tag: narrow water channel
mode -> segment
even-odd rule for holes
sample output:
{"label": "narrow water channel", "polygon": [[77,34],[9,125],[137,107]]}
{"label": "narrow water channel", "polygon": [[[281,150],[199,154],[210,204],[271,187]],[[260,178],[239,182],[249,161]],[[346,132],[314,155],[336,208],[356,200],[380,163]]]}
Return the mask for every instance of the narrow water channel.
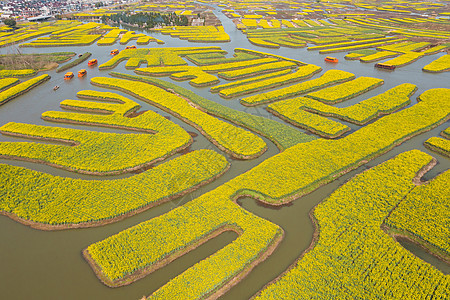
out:
{"label": "narrow water channel", "polygon": [[[167,266],[128,286],[117,288],[108,288],[99,281],[81,255],[81,251],[90,244],[105,238],[124,229],[160,215],[195,198],[246,171],[279,152],[275,145],[264,138],[269,147],[268,151],[259,158],[250,161],[232,160],[228,157],[232,165],[231,169],[219,179],[193,193],[151,209],[122,221],[101,227],[50,232],[32,229],[0,215],[0,264],[2,268],[0,275],[1,298],[10,300],[33,299],[55,300],[60,299],[74,300],[85,299],[139,299],[144,295],[148,295],[192,265],[233,241],[236,237],[234,233],[224,233]],[[429,179],[449,168],[449,160],[430,151],[423,147],[423,142],[431,136],[438,136],[449,124],[444,124],[406,142],[380,157],[286,206],[275,208],[265,206],[252,199],[240,199],[239,203],[247,210],[279,225],[285,230],[285,237],[272,256],[258,266],[243,280],[224,295],[222,299],[248,299],[267,283],[286,270],[310,244],[314,230],[308,213],[332,192],[356,174],[407,150],[418,149],[437,157],[440,163],[423,178]],[[372,64],[362,64],[357,61],[347,61],[343,59],[344,53],[337,53],[340,62],[336,65],[327,65],[319,53],[302,49],[281,48],[277,49],[262,48],[250,44],[247,39],[216,6],[214,11],[222,22],[231,39],[229,43],[214,44],[229,52],[228,57],[232,56],[237,47],[272,53],[321,66],[324,70],[313,78],[318,77],[327,70],[334,68],[351,72],[358,76],[370,76],[385,79],[383,86],[342,105],[349,105],[357,101],[368,98],[404,82],[415,83],[419,89],[412,98],[412,104],[416,103],[415,97],[427,89],[449,86],[450,72],[442,74],[422,73],[421,67],[443,54],[431,55],[409,65],[391,72],[374,69]],[[107,71],[100,71],[95,68],[88,70],[88,77],[64,82],[62,75],[50,70],[51,80],[28,93],[0,107],[0,126],[10,121],[42,125],[112,132],[121,132],[113,129],[45,122],[40,117],[42,113],[49,110],[61,110],[59,103],[66,99],[76,99],[76,93],[82,89],[105,90],[89,84],[89,79],[96,76],[109,76]],[[195,89],[185,81],[176,83],[204,97],[225,105],[248,113],[276,119],[262,107],[246,108],[239,104],[239,98],[224,100],[216,94],[211,94],[208,88]],[[21,48],[22,53],[69,51],[80,53],[88,51],[102,63],[110,59],[110,47],[100,47],[94,44],[86,47],[30,48]],[[25,167],[59,176],[87,179],[99,179],[97,177],[72,173],[38,164],[1,159],[0,162]],[[165,45],[150,44],[145,47],[180,47],[209,46],[209,44],[194,43],[155,33],[149,34],[165,41]],[[171,116],[171,120],[187,130],[198,134],[192,146],[192,150],[207,148],[221,152],[191,126]],[[413,244],[401,243],[404,247],[425,261],[434,265],[447,275],[450,267],[437,259],[432,259]],[[114,91],[132,99],[141,105],[143,110],[153,110],[164,116],[168,114],[148,104],[120,92]],[[126,70],[124,61],[112,71],[134,74],[132,70]],[[0,136],[0,141],[20,140],[9,137]],[[0,48],[0,53],[5,54],[12,49]],[[107,177],[111,179],[132,176],[128,175]],[[61,85],[58,91],[51,90],[54,85]],[[121,51],[126,45],[113,45]],[[76,67],[67,71],[78,71]]]}

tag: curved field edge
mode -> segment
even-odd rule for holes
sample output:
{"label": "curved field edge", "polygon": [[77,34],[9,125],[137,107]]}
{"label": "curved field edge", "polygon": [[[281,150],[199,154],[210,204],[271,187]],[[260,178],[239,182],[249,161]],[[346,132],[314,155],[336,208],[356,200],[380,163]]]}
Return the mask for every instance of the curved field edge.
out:
{"label": "curved field edge", "polygon": [[[164,134],[149,135],[103,133],[100,132],[58,127],[53,127],[10,122],[0,128],[0,133],[7,136],[22,138],[40,141],[60,142],[65,145],[43,145],[39,143],[25,142],[0,142],[0,158],[43,164],[68,171],[83,174],[104,176],[121,174],[139,170],[148,167],[181,151],[191,145],[193,140],[187,133],[182,136],[168,136]],[[157,144],[164,141],[168,146],[163,150],[148,146]],[[129,155],[134,154],[132,159],[122,155],[125,151],[120,149],[130,144],[127,150]],[[99,146],[93,150],[95,142],[101,140],[107,147]],[[174,144],[168,144],[169,139]],[[48,151],[54,152],[48,156]],[[59,150],[63,153],[58,155]],[[96,160],[92,161],[93,156]],[[63,123],[72,123],[69,121]]]}
{"label": "curved field edge", "polygon": [[56,69],[56,73],[62,72],[79,64],[83,62],[89,58],[89,57],[93,54],[89,52],[85,52],[79,57],[73,61],[61,66],[60,67]]}
{"label": "curved field edge", "polygon": [[91,84],[98,86],[122,91],[160,108],[199,130],[202,134],[221,150],[236,158],[243,159],[250,159],[258,157],[264,153],[267,149],[266,143],[258,136],[242,128],[233,125],[218,119],[208,114],[194,106],[186,99],[157,86],[140,81],[132,81],[125,79],[120,79],[101,77],[96,77],[91,79]]}
{"label": "curved field edge", "polygon": [[[311,125],[306,122],[300,122],[305,120],[297,118],[292,118],[273,109],[273,108],[269,106],[265,109],[275,116],[295,126],[309,131],[323,138],[329,138],[333,139],[338,137],[351,130],[350,127],[335,121],[326,118],[321,115],[309,112],[309,111],[302,109],[299,111],[305,113],[304,117],[307,118],[307,113],[314,121],[315,119],[318,121],[322,119],[322,123],[318,124]],[[341,129],[337,130],[335,129],[333,130],[334,127],[340,127]],[[323,127],[327,127],[327,124],[331,124],[326,128],[320,128]],[[323,129],[331,129],[327,131]]]}
{"label": "curved field edge", "polygon": [[450,262],[450,228],[447,223],[450,217],[450,191],[447,184],[450,180],[450,170],[447,170],[443,173],[438,175],[430,181],[424,183],[420,182],[418,186],[401,201],[390,213],[383,222],[383,228],[388,233],[395,237],[402,236],[412,241],[426,249],[426,251],[440,258],[448,263]]}
{"label": "curved field edge", "polygon": [[308,135],[291,127],[272,120],[232,109],[202,97],[189,90],[166,81],[156,79],[114,72],[109,74],[116,77],[140,81],[147,83],[153,84],[170,92],[180,95],[188,101],[203,111],[222,118],[235,124],[246,128],[262,135],[276,144],[281,151],[300,143],[304,143],[316,139],[315,137]]}
{"label": "curved field edge", "polygon": [[[252,268],[271,254],[283,237],[283,230],[278,226],[266,220],[247,212],[231,200],[235,188],[233,182],[229,182],[163,215],[141,223],[91,245],[87,249],[97,274],[108,285],[120,285],[127,284],[142,277],[165,264],[193,249],[201,243],[215,236],[215,232],[230,228],[238,234],[238,238],[207,258],[202,260],[173,279],[152,294],[150,298],[174,299],[182,292],[185,299],[217,297],[225,292],[250,272]],[[211,268],[216,269],[214,278],[210,274]],[[191,285],[192,280],[197,280],[199,284]]]}
{"label": "curved field edge", "polygon": [[[421,265],[415,269],[423,275],[413,277],[420,282],[425,278],[431,277],[424,286],[410,285],[412,274],[405,275],[399,270],[393,284],[396,288],[388,299],[397,299],[414,295],[414,299],[423,299],[432,294],[445,295],[446,283],[448,287],[448,278],[407,251],[381,229],[385,216],[389,214],[403,198],[415,188],[414,182],[418,182],[423,175],[436,164],[436,160],[427,154],[413,149],[355,176],[310,211],[310,217],[316,229],[311,244],[289,268],[252,297],[252,299],[295,298],[326,298],[355,297],[362,298],[380,296],[385,298],[386,292],[393,291],[388,285],[376,286],[370,284],[376,280],[369,277],[379,275],[365,270],[373,268],[371,259],[375,262],[388,260],[386,268],[392,268],[390,257],[398,258],[394,262],[400,270],[399,260],[407,258],[411,263]],[[418,288],[429,288],[424,293],[417,293]],[[350,286],[344,284],[349,280],[354,283]],[[361,188],[361,184],[368,185],[367,189]],[[373,231],[374,237],[366,236]],[[339,210],[343,210],[344,215],[340,216]],[[407,284],[411,290],[403,289]],[[356,213],[360,218],[350,216]],[[366,256],[361,252],[367,252]],[[321,261],[320,267],[317,261]],[[379,267],[385,268],[385,264]],[[370,251],[371,246],[375,249]],[[406,264],[407,269],[411,266]]]}
{"label": "curved field edge", "polygon": [[346,82],[355,78],[355,75],[351,73],[339,70],[332,69],[325,72],[321,77],[289,86],[283,88],[254,95],[242,98],[240,101],[241,104],[249,107],[281,100],[294,97],[330,86],[331,85],[339,83]]}
{"label": "curved field edge", "polygon": [[212,231],[205,237],[199,238],[195,242],[187,245],[181,252],[171,253],[155,264],[123,277],[118,280],[111,280],[103,273],[100,265],[98,265],[89,252],[89,248],[83,249],[82,254],[85,259],[93,270],[98,279],[102,280],[102,283],[109,287],[118,287],[128,285],[134,282],[171,263],[171,262],[195,249],[210,240],[227,231],[232,231],[239,235],[242,234],[242,230],[236,226],[224,225]]}
{"label": "curved field edge", "polygon": [[[100,226],[113,223],[189,193],[213,181],[222,175],[229,169],[230,165],[223,156],[211,150],[197,150],[167,162],[142,173],[125,179],[105,180],[83,180],[59,177],[25,168],[0,164],[1,174],[0,214],[5,215],[18,222],[36,229],[45,230],[57,230]],[[153,185],[151,174],[156,172],[168,181],[166,186],[163,181]],[[142,184],[146,181],[152,180],[146,186],[152,190],[145,189],[140,194],[133,182]],[[67,198],[74,203],[72,208],[64,215],[62,210],[58,210],[58,204],[68,209]],[[181,178],[174,183],[174,174],[185,175],[194,172],[187,178]],[[157,190],[159,185],[164,186],[167,191]],[[108,213],[104,215],[104,208],[110,204]],[[21,185],[23,189],[11,188],[15,185]],[[95,204],[100,198],[102,203],[101,207]],[[36,188],[37,183],[45,184],[43,187]],[[128,198],[129,202],[121,201]],[[170,172],[165,175],[160,172]],[[31,189],[34,193],[26,192]],[[83,204],[83,200],[89,202]],[[60,201],[64,198],[65,203]],[[115,204],[114,199],[119,202]],[[140,203],[133,200],[138,199]],[[127,207],[122,207],[126,203]],[[74,189],[77,193],[73,194]],[[24,177],[23,181],[20,176]],[[35,195],[39,195],[36,199]]]}
{"label": "curved field edge", "polygon": [[[319,187],[387,152],[396,146],[419,134],[430,130],[447,121],[450,114],[450,101],[444,102],[440,99],[449,99],[450,89],[433,89],[424,92],[419,98],[421,101],[416,104],[397,113],[382,117],[378,120],[339,140],[328,140],[320,139],[292,147],[281,153],[268,159],[246,173],[236,178],[242,178],[249,172],[265,189],[256,188],[256,183],[249,182],[242,192],[261,193],[258,200],[271,205],[281,205],[292,201],[315,190]],[[295,184],[297,187],[295,191],[285,195],[282,189],[274,188]],[[326,163],[323,162],[323,157],[328,157]],[[295,164],[295,170],[289,165]],[[248,186],[255,186],[254,190]],[[263,179],[260,174],[264,174]]]}
{"label": "curved field edge", "polygon": [[[116,287],[125,286],[145,277],[150,274],[168,265],[173,261],[182,256],[192,251],[223,233],[226,232],[231,231],[235,232],[238,236],[243,233],[242,229],[235,225],[224,225],[208,233],[208,236],[203,236],[192,243],[179,252],[169,254],[161,260],[154,264],[122,278],[118,280],[111,280],[103,273],[101,268],[92,257],[89,252],[89,248],[83,249],[82,254],[84,258],[88,263],[97,277],[104,284],[109,287]],[[256,266],[272,254],[284,237],[284,231],[281,230],[276,236],[273,241],[257,259],[248,264],[242,269],[241,273],[233,277],[231,281],[209,292],[204,298],[217,298],[225,294],[230,289],[237,284],[249,274],[252,270]]]}
{"label": "curved field edge", "polygon": [[438,137],[432,137],[430,138],[424,142],[424,146],[432,151],[447,157],[450,158],[450,141],[449,139],[445,139]]}
{"label": "curved field edge", "polygon": [[276,103],[270,104],[265,110],[284,120],[296,126],[303,128],[321,136],[328,138],[334,138],[351,129],[347,126],[324,117],[332,117],[359,125],[363,125],[380,116],[389,114],[411,103],[409,97],[418,89],[415,85],[406,83],[390,89],[386,92],[344,108],[337,108],[306,97],[301,97],[284,100]]}
{"label": "curved field edge", "polygon": [[[426,91],[421,97],[422,101],[414,106],[396,114],[397,127],[388,123],[392,115],[385,117],[370,125],[376,132],[379,126],[386,126],[389,131],[379,134],[384,137],[392,135],[383,147],[379,141],[375,141],[378,151],[359,158],[355,162],[355,157],[347,158],[338,152],[337,156],[345,162],[340,169],[333,164],[324,166],[316,165],[317,159],[322,162],[324,156],[328,156],[336,150],[328,144],[336,144],[337,141],[316,140],[305,144],[300,144],[264,161],[259,165],[211,191],[166,214],[135,226],[132,230],[133,236],[142,246],[142,238],[147,239],[146,246],[152,254],[148,261],[139,255],[129,248],[133,248],[131,240],[124,238],[130,234],[126,231],[91,245],[98,250],[96,261],[102,265],[102,270],[110,275],[110,280],[119,279],[151,264],[155,260],[179,249],[177,245],[186,245],[185,239],[191,239],[206,235],[211,228],[217,228],[218,224],[237,224],[245,231],[238,239],[215,254],[195,265],[173,279],[150,296],[171,299],[181,290],[185,298],[205,298],[211,291],[216,289],[218,281],[223,282],[220,276],[210,278],[211,263],[215,263],[215,269],[222,273],[232,268],[235,275],[240,270],[243,263],[254,260],[256,253],[241,253],[242,249],[248,249],[242,243],[249,238],[264,237],[265,242],[259,241],[261,247],[274,239],[275,225],[264,222],[264,226],[245,220],[249,218],[260,223],[260,218],[247,213],[242,220],[238,218],[242,213],[242,209],[234,202],[240,197],[249,196],[272,205],[279,205],[293,200],[325,183],[333,180],[347,171],[349,167],[355,167],[366,162],[368,157],[372,158],[380,154],[380,146],[383,154],[397,143],[448,118],[450,108],[438,105],[446,89]],[[415,125],[418,114],[422,115],[426,112],[435,118],[422,117],[422,124]],[[370,136],[353,146],[363,150],[371,146],[360,147],[363,143],[374,138]],[[202,284],[192,285],[192,276],[203,279]],[[166,241],[162,250],[156,244],[161,239]],[[402,134],[398,134],[400,124],[407,127]],[[314,151],[305,151],[304,146],[314,147]],[[343,151],[352,149],[338,145],[337,147]],[[368,132],[361,132],[356,136],[365,137]],[[260,230],[269,230],[267,238]],[[321,173],[313,173],[316,168],[322,169]],[[126,262],[125,270],[119,266]],[[415,120],[410,124],[405,120]],[[232,259],[230,251],[235,251]],[[229,264],[235,259],[237,264]],[[120,249],[119,253],[111,249]],[[316,175],[311,179],[310,174]],[[330,151],[325,154],[324,149]],[[221,257],[228,257],[224,261]],[[180,227],[180,222],[185,225]]]}
{"label": "curved field edge", "polygon": [[8,89],[1,92],[0,93],[0,105],[2,105],[9,101],[10,101],[17,97],[26,93],[35,87],[47,81],[51,78],[48,74],[44,74],[28,80],[24,82],[18,84]]}

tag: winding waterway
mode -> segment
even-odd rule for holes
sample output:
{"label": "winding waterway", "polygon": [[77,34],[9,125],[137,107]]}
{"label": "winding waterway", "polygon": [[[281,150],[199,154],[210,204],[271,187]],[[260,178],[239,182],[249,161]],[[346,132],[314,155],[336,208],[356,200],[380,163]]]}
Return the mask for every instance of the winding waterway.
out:
{"label": "winding waterway", "polygon": [[[268,151],[260,157],[250,161],[232,160],[227,156],[232,165],[231,169],[216,181],[201,188],[193,193],[151,209],[117,223],[95,228],[48,232],[29,228],[4,216],[0,216],[0,264],[2,269],[0,273],[1,299],[44,299],[48,300],[59,299],[138,299],[151,293],[198,261],[210,255],[236,238],[236,234],[228,232],[217,237],[169,265],[128,286],[117,288],[108,288],[99,281],[81,255],[81,251],[89,245],[136,224],[163,214],[191,200],[255,166],[264,160],[278,153],[276,145],[264,138],[269,147]],[[240,199],[239,203],[246,209],[281,226],[285,231],[285,238],[271,256],[257,267],[243,280],[229,291],[222,299],[247,299],[288,268],[305,249],[310,245],[314,229],[309,217],[310,210],[346,181],[361,171],[378,164],[404,151],[418,149],[436,157],[440,163],[424,177],[429,180],[450,167],[449,160],[424,148],[423,142],[430,137],[436,136],[447,127],[447,123],[407,141],[389,152],[310,194],[294,201],[291,205],[275,208],[264,206],[251,199]],[[380,93],[404,82],[416,84],[419,89],[412,98],[412,105],[419,94],[431,88],[450,87],[450,72],[439,74],[423,73],[421,68],[444,53],[427,56],[409,65],[391,72],[375,69],[372,64],[363,64],[358,61],[345,61],[343,52],[335,55],[340,61],[337,65],[326,64],[319,52],[288,48],[274,49],[257,47],[249,43],[247,39],[216,6],[214,13],[219,17],[231,39],[229,43],[214,44],[229,52],[227,56],[232,56],[237,47],[272,53],[321,66],[324,70],[313,78],[318,77],[327,70],[334,68],[351,72],[358,76],[370,76],[385,79],[385,85],[353,99],[337,105],[341,107],[347,106]],[[0,107],[0,126],[11,121],[43,125],[111,132],[123,132],[119,130],[96,127],[49,123],[42,120],[39,115],[48,110],[61,110],[59,103],[66,99],[76,99],[76,93],[83,89],[104,90],[89,84],[89,79],[96,76],[109,76],[108,72],[91,68],[87,77],[64,82],[62,73],[48,72],[53,79],[28,93]],[[71,51],[78,53],[90,52],[102,63],[110,59],[109,51],[113,48],[124,49],[125,45],[101,47],[94,44],[86,47],[30,48],[19,48],[23,53]],[[233,108],[272,119],[276,119],[262,107],[246,108],[239,104],[239,98],[225,100],[209,92],[209,88],[194,88],[185,81],[177,84],[192,90],[204,97]],[[0,162],[25,167],[59,176],[87,179],[100,179],[97,177],[77,174],[34,163],[6,160]],[[165,41],[165,45],[150,44],[145,47],[182,47],[209,46],[210,44],[192,43],[156,33],[149,34]],[[208,148],[221,152],[190,126],[171,116],[173,121],[187,130],[199,134],[190,149]],[[168,114],[148,104],[119,92],[141,104],[143,110],[152,109],[164,116]],[[420,247],[407,247],[410,251],[418,253],[419,258],[426,259]],[[133,74],[131,70],[126,70],[124,61],[114,71]],[[15,141],[20,140],[0,135],[0,141]],[[0,53],[10,53],[12,48],[1,48]],[[429,260],[433,265],[444,264],[438,260]],[[116,178],[132,176],[128,174],[109,177]],[[56,91],[51,90],[56,84],[61,88]],[[75,72],[82,66],[78,66],[69,70]],[[352,129],[359,128],[351,124]]]}

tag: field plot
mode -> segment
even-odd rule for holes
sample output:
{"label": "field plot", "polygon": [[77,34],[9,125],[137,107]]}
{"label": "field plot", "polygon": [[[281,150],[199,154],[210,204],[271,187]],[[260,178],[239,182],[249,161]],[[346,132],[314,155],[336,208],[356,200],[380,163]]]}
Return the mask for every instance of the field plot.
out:
{"label": "field plot", "polygon": [[425,141],[424,145],[431,150],[445,156],[450,157],[450,127],[449,127],[440,134],[445,138],[436,137],[432,137],[429,139]]}
{"label": "field plot", "polygon": [[[3,197],[0,208],[0,213],[5,214],[13,219],[36,228],[47,230],[97,226],[114,222],[189,192],[207,183],[227,170],[228,163],[224,157],[211,150],[199,150],[177,158],[137,175],[123,179],[113,180],[84,180],[59,177],[23,168],[1,164],[1,185],[2,191],[8,191],[8,201]],[[142,185],[141,189],[136,189],[136,185]],[[41,195],[48,195],[41,200]]]}
{"label": "field plot", "polygon": [[141,63],[146,63],[148,67],[153,66],[161,66],[159,65],[170,66],[187,65],[187,62],[180,58],[183,56],[201,53],[221,53],[225,52],[218,47],[210,46],[212,47],[191,47],[169,48],[151,48],[129,49],[122,50],[120,53],[98,67],[102,70],[114,68],[121,62],[127,60],[126,67],[132,69],[140,67]]}
{"label": "field plot", "polygon": [[284,99],[296,96],[303,94],[334,84],[351,80],[355,78],[354,74],[348,72],[337,70],[330,70],[325,72],[321,77],[307,81],[302,83],[298,83],[294,85],[276,90],[247,97],[243,98],[241,101],[242,104],[246,106],[252,106]]}
{"label": "field plot", "polygon": [[190,80],[189,83],[193,85],[198,87],[203,86],[207,86],[217,84],[219,81],[216,76],[210,74],[205,72],[200,68],[193,66],[178,66],[174,67],[156,67],[142,68],[138,68],[134,71],[138,74],[153,76],[165,76],[170,75],[170,78],[177,80]]}
{"label": "field plot", "polygon": [[313,92],[308,94],[307,97],[327,103],[332,104],[344,101],[355,97],[371,90],[383,84],[385,82],[382,80],[377,78],[363,77],[359,77],[354,80],[331,87],[319,91]]}
{"label": "field plot", "polygon": [[216,145],[220,149],[235,157],[247,159],[259,156],[266,150],[266,144],[262,139],[252,133],[215,118],[190,105],[188,101],[176,95],[150,84],[139,82],[120,79],[114,79],[102,77],[98,77],[91,80],[93,84],[98,86],[115,89],[128,93],[152,104],[170,113],[196,128]]}
{"label": "field plot", "polygon": [[[423,188],[416,188],[412,181],[422,169],[433,161],[431,156],[415,150],[403,154],[357,176],[336,191],[314,210],[314,219],[320,229],[310,249],[285,273],[274,282],[265,287],[262,292],[257,295],[256,299],[270,299],[274,297],[291,298],[307,298],[364,297],[369,293],[375,297],[388,297],[393,299],[417,297],[419,295],[445,295],[448,290],[448,277],[410,253],[388,235],[382,231],[380,227],[393,208],[395,213],[397,204],[407,207],[408,203],[402,198],[416,192],[420,195]],[[417,223],[417,228],[427,230],[426,223]],[[433,193],[437,201],[445,200],[441,195]],[[439,185],[440,179],[435,179],[429,185]],[[430,215],[437,210],[439,203],[431,209]],[[377,285],[380,279],[384,277],[384,285]],[[407,277],[401,275],[410,272]],[[349,279],[353,284],[348,286]],[[401,210],[398,215],[404,215]]]}
{"label": "field plot", "polygon": [[[106,6],[101,3],[85,2],[82,11],[73,11],[76,5],[63,2],[47,4],[57,21],[40,22],[6,21],[0,28],[0,226],[2,263],[0,286],[4,299],[174,299],[447,299],[450,294],[449,162],[450,152],[450,90],[448,84],[450,37],[449,2],[365,1],[199,1],[195,2],[151,1],[127,1]],[[7,13],[21,6],[13,1],[2,9]]]}
{"label": "field plot", "polygon": [[[8,85],[10,87],[0,92],[0,105],[2,105],[11,100],[29,91],[33,88],[40,84],[41,84],[50,79],[50,75],[44,74],[28,80],[18,84],[14,86]],[[2,89],[3,89],[8,86],[3,86]]]}
{"label": "field plot", "polygon": [[182,39],[186,39],[192,42],[213,43],[217,43],[230,42],[230,37],[224,30],[222,26],[214,27],[216,26],[181,26],[171,27],[171,26],[158,30],[163,34],[165,34]]}
{"label": "field plot", "polygon": [[49,37],[43,37],[39,38],[34,41],[19,45],[22,47],[46,47],[69,46],[83,46],[92,44],[102,36],[102,34],[94,34],[93,31],[100,29],[105,25],[92,22],[65,29],[53,32]]}
{"label": "field plot", "polygon": [[318,101],[303,97],[295,98],[282,101],[269,105],[267,109],[274,114],[291,123],[296,126],[309,130],[321,136],[330,138],[339,136],[351,129],[347,126],[321,116],[328,116],[333,117],[357,124],[362,125],[374,119],[378,116],[384,114],[388,114],[405,106],[411,103],[409,97],[414,93],[417,87],[411,84],[403,84],[377,96],[364,100],[354,105],[343,108],[339,108],[327,105]]}
{"label": "field plot", "polygon": [[438,73],[443,72],[450,71],[450,55],[448,54],[439,58],[423,67],[422,71],[433,73]]}

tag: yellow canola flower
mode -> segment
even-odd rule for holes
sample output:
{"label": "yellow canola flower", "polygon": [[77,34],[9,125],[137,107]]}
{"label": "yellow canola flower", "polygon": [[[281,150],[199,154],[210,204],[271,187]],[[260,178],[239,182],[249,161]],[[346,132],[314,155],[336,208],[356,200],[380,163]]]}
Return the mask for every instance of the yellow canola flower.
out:
{"label": "yellow canola flower", "polygon": [[24,82],[18,84],[0,92],[0,105],[2,105],[7,102],[27,92],[31,89],[37,86],[50,79],[50,77],[48,74],[44,74],[28,80]]}
{"label": "yellow canola flower", "polygon": [[251,106],[274,101],[288,98],[296,96],[319,89],[333,84],[347,81],[355,78],[354,74],[347,72],[339,70],[330,70],[325,72],[321,77],[300,83],[299,83],[283,88],[243,98],[240,103],[246,106]]}
{"label": "yellow canola flower", "polygon": [[446,54],[433,61],[425,66],[424,66],[422,70],[426,72],[430,72],[434,73],[450,71],[450,54]]}
{"label": "yellow canola flower", "polygon": [[440,134],[445,138],[436,137],[432,137],[428,139],[424,142],[424,145],[428,148],[438,153],[447,157],[450,157],[450,127],[444,131]]}
{"label": "yellow canola flower", "polygon": [[[107,284],[113,286],[138,279],[134,275],[146,274],[155,270],[164,258],[173,259],[185,253],[188,248],[204,241],[220,229],[236,231],[240,236],[229,245],[185,271],[153,293],[150,298],[172,299],[179,297],[191,299],[209,296],[228,283],[276,243],[280,232],[280,228],[243,210],[232,201],[242,196],[249,196],[273,204],[285,203],[312,191],[348,171],[356,168],[362,163],[386,152],[402,141],[437,126],[449,119],[450,109],[449,100],[443,103],[441,99],[449,99],[450,89],[433,89],[423,93],[418,104],[392,115],[386,116],[346,137],[339,140],[317,140],[294,146],[275,156],[208,193],[162,216],[140,224],[89,246],[84,252],[91,262],[100,278]],[[338,236],[339,247],[359,249],[362,263],[368,258],[374,259],[390,262],[382,256],[404,251],[394,258],[403,259],[407,252],[382,232],[380,226],[391,210],[415,186],[411,180],[422,167],[431,161],[431,157],[418,151],[413,151],[382,165],[381,169],[372,169],[340,189],[336,196],[338,206],[316,212],[316,219],[327,221],[332,217],[339,218],[340,222],[330,222],[331,230],[321,230],[320,237],[325,240],[324,246],[314,246],[321,258],[304,256],[300,263],[330,262],[327,273],[313,271],[314,265],[292,269],[294,283],[288,277],[273,294],[285,298],[296,293],[305,284],[297,285],[299,270],[305,277],[304,283],[321,286],[307,290],[326,293],[341,292],[341,281],[321,280],[328,275],[335,279],[333,267],[342,272],[339,276],[354,281],[365,277],[358,273],[350,273],[347,268],[341,268],[344,251],[337,247],[331,255],[320,255],[321,251],[328,254],[330,250],[328,239],[334,244]],[[439,274],[435,269],[428,267],[425,274],[417,277],[434,283]],[[341,205],[340,199],[348,200],[350,196],[362,201],[360,205],[352,206],[345,202]],[[351,294],[363,298],[365,294],[356,286],[345,286],[352,289]],[[345,262],[354,268],[355,257],[347,257]],[[361,181],[365,183],[366,189],[360,189]],[[362,265],[361,270],[366,271],[368,266]],[[417,259],[410,262],[415,264],[421,261]],[[368,234],[372,234],[368,244]],[[435,284],[431,289],[441,286]],[[324,203],[336,203],[330,200]]]}
{"label": "yellow canola flower", "polygon": [[401,55],[390,60],[384,62],[384,64],[386,64],[396,66],[398,67],[403,66],[409,64],[415,61],[424,56],[424,54],[419,52],[408,52],[406,53]]}
{"label": "yellow canola flower", "polygon": [[31,76],[36,74],[36,70],[32,69],[21,69],[19,70],[0,70],[0,78],[11,77],[20,77]]}
{"label": "yellow canola flower", "polygon": [[95,77],[91,81],[94,85],[121,90],[159,107],[188,123],[196,128],[222,150],[236,157],[245,159],[257,157],[265,151],[267,146],[261,138],[248,131],[232,125],[215,118],[192,106],[187,100],[153,85],[134,81],[100,77]]}
{"label": "yellow canola flower", "polygon": [[1,134],[26,138],[59,141],[66,145],[58,145],[24,142],[0,142],[0,156],[11,159],[28,160],[43,163],[75,172],[100,175],[105,174],[119,174],[141,168],[169,155],[186,146],[190,141],[187,135],[177,136],[162,134],[120,134],[91,131],[57,127],[52,127],[10,122],[0,127]]}
{"label": "yellow canola flower", "polygon": [[450,218],[450,192],[447,185],[450,181],[450,171],[448,170],[439,175],[427,184],[421,185],[414,189],[391,213],[385,221],[386,225],[392,228],[389,230],[393,233],[404,235],[412,239],[425,246],[426,248],[442,257],[450,257],[450,228],[447,223]]}
{"label": "yellow canola flower", "polygon": [[241,69],[236,70],[224,71],[219,72],[218,75],[219,77],[224,78],[228,80],[233,80],[241,78],[251,77],[252,76],[261,74],[280,70],[290,68],[294,68],[297,66],[294,62],[284,61],[274,62],[257,66],[253,66]]}
{"label": "yellow canola flower", "polygon": [[3,78],[5,79],[0,79],[0,91],[1,91],[10,87],[18,83],[19,81],[19,79],[15,78]]}
{"label": "yellow canola flower", "polygon": [[391,113],[410,104],[410,97],[417,89],[416,85],[404,83],[383,93],[350,106],[342,108],[331,106],[309,98],[301,97],[289,99],[272,104],[268,106],[267,110],[287,120],[293,124],[327,137],[335,137],[349,130],[349,127],[336,122],[322,116],[332,117],[357,124],[361,125],[371,121],[381,115]]}
{"label": "yellow canola flower", "polygon": [[190,80],[189,83],[194,86],[206,86],[215,84],[219,82],[216,76],[207,73],[203,71],[200,67],[190,66],[177,66],[173,67],[159,67],[139,68],[134,71],[138,74],[154,76],[165,76],[170,75],[170,78],[177,80]]}
{"label": "yellow canola flower", "polygon": [[286,85],[290,83],[297,82],[313,76],[315,74],[321,71],[321,68],[315,65],[311,64],[299,67],[295,72],[278,76],[275,78],[266,79],[255,82],[240,85],[227,88],[221,90],[219,94],[223,97],[227,98],[253,92],[260,91],[282,85]]}
{"label": "yellow canola flower", "polygon": [[162,65],[167,66],[188,65],[181,57],[187,55],[205,53],[221,53],[225,52],[219,48],[221,47],[212,46],[207,47],[191,47],[169,48],[149,48],[127,49],[123,50],[117,55],[116,55],[106,62],[99,66],[99,69],[109,69],[113,68],[122,61],[127,60],[126,68],[138,68],[142,63],[147,63],[147,66],[160,66]]}
{"label": "yellow canola flower", "polygon": [[[423,215],[419,215],[421,211],[428,216],[435,217],[444,197],[446,190],[448,200],[448,189],[442,188],[430,190],[423,186],[417,188],[412,180],[421,169],[432,161],[432,157],[415,149],[400,155],[358,175],[338,189],[314,209],[315,222],[320,229],[318,238],[311,249],[305,253],[281,276],[258,293],[254,299],[354,299],[380,298],[385,299],[428,299],[431,294],[443,299],[447,296],[450,278],[429,264],[412,254],[381,229],[385,219],[390,216],[391,210],[395,214],[397,205],[411,208],[413,221],[409,220],[410,210],[401,209],[398,214],[405,218],[402,224],[414,222],[414,231],[422,230],[425,237],[434,235],[430,231],[434,228],[444,229],[442,242],[448,243],[448,232],[445,228],[447,210],[428,226],[427,222],[421,222]],[[410,207],[408,195],[424,195],[425,190],[436,199],[440,204],[431,204],[429,213],[427,202],[417,208]],[[433,180],[429,185],[442,185],[442,179],[448,181],[448,171],[447,174]]]}
{"label": "yellow canola flower", "polygon": [[27,222],[38,228],[43,228],[37,223],[46,224],[48,229],[60,229],[96,226],[112,222],[187,193],[201,185],[205,184],[226,171],[229,165],[225,158],[212,150],[197,150],[164,163],[140,174],[121,179],[109,180],[85,180],[59,177],[19,167],[4,164],[0,164],[0,211],[17,219],[22,222]]}
{"label": "yellow canola flower", "polygon": [[363,76],[353,80],[331,87],[326,88],[315,92],[309,93],[306,97],[321,101],[325,103],[329,103],[331,104],[341,102],[350,99],[367,92],[383,84],[384,80],[376,78]]}

